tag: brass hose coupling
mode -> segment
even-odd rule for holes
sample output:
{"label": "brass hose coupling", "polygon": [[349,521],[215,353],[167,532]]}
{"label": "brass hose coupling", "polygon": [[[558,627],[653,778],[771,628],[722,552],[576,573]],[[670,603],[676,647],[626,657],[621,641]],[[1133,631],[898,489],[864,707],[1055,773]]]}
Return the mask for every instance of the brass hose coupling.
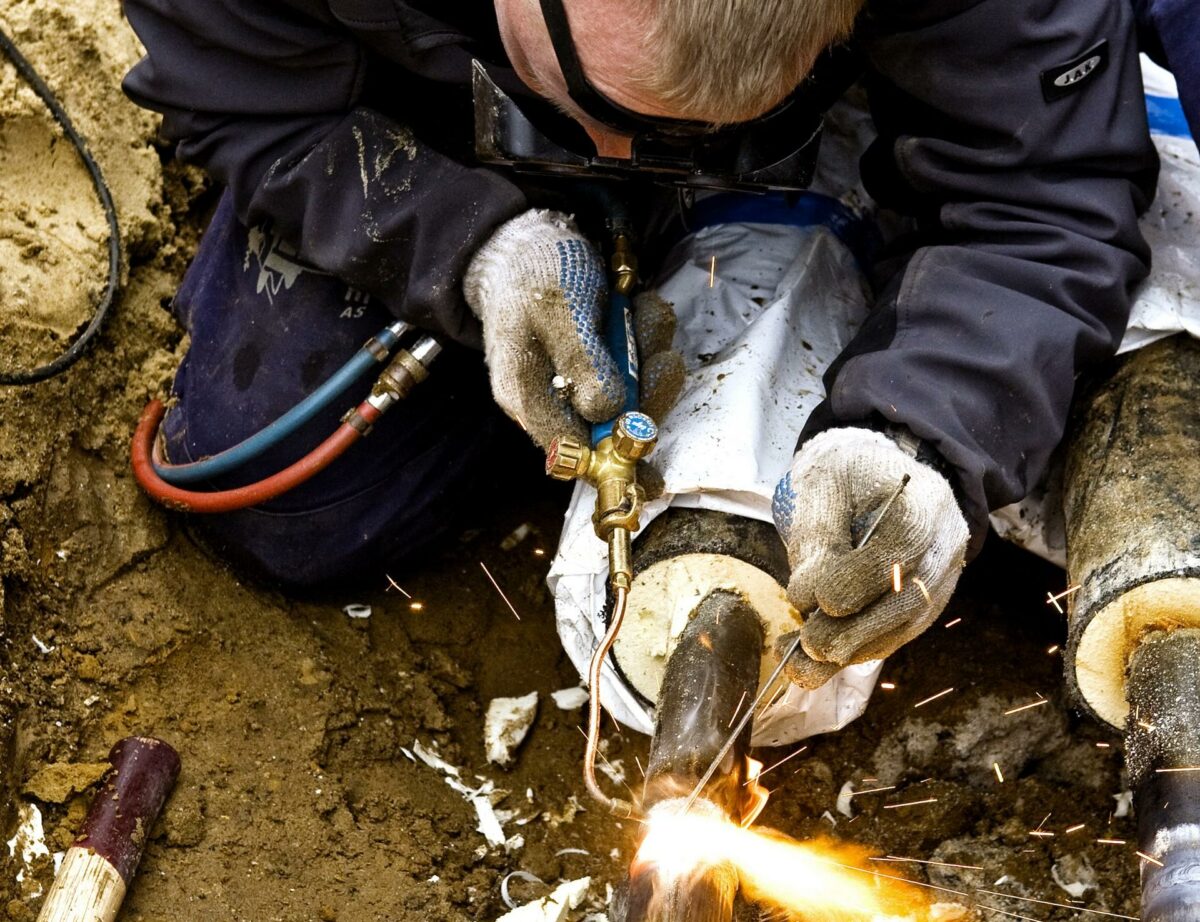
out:
{"label": "brass hose coupling", "polygon": [[441,344],[432,336],[424,335],[409,348],[399,350],[374,384],[369,400],[377,409],[386,410],[393,404],[405,398],[416,386],[428,377],[429,367],[442,350]]}
{"label": "brass hose coupling", "polygon": [[593,523],[597,536],[609,545],[610,575],[614,588],[629,588],[632,580],[631,535],[639,528],[639,516],[644,500],[644,492],[637,482],[636,470],[638,461],[648,456],[656,444],[658,432],[655,422],[644,413],[635,411],[622,414],[614,423],[612,432],[592,449],[573,438],[559,437],[552,442],[546,461],[546,472],[552,478],[563,481],[581,479],[593,486],[597,492]]}

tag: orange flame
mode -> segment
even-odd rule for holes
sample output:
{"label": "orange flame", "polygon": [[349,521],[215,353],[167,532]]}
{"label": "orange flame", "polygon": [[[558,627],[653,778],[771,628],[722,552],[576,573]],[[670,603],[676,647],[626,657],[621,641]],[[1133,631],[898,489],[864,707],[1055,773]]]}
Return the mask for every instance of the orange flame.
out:
{"label": "orange flame", "polygon": [[928,902],[918,890],[893,877],[877,874],[865,867],[866,850],[823,842],[800,843],[772,830],[737,826],[712,804],[699,799],[687,813],[682,812],[683,799],[661,802],[651,810],[643,841],[633,864],[634,874],[653,870],[664,883],[721,868],[732,868],[746,897],[788,918],[802,918],[807,922],[925,922]]}

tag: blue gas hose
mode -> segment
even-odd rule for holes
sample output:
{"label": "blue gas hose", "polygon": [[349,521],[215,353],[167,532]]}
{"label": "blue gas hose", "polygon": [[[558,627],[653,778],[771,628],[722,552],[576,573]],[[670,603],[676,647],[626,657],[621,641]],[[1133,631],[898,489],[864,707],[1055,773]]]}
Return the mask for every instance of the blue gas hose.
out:
{"label": "blue gas hose", "polygon": [[155,471],[161,479],[173,485],[186,485],[208,480],[235,470],[281,442],[313,418],[376,364],[385,361],[410,325],[402,321],[396,321],[378,333],[333,375],[311,394],[278,419],[238,444],[199,461],[176,465],[154,462]]}

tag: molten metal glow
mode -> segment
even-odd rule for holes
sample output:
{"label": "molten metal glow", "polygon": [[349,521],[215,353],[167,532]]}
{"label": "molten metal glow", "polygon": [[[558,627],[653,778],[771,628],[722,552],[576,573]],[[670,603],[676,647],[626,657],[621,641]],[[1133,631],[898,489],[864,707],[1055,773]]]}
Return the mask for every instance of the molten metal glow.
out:
{"label": "molten metal glow", "polygon": [[747,793],[741,824],[744,827],[749,827],[764,809],[770,796],[770,791],[759,782],[759,778],[763,770],[763,762],[747,757],[747,765],[746,769],[747,779],[744,783]]}
{"label": "molten metal glow", "polygon": [[927,902],[921,893],[893,877],[873,874],[865,865],[865,851],[828,843],[800,843],[772,830],[739,827],[726,818],[712,804],[701,800],[686,814],[679,813],[680,801],[662,802],[651,811],[646,835],[634,863],[634,874],[652,871],[668,886],[682,878],[723,868],[735,870],[744,895],[785,918],[802,918],[807,922],[916,922],[927,918]]}

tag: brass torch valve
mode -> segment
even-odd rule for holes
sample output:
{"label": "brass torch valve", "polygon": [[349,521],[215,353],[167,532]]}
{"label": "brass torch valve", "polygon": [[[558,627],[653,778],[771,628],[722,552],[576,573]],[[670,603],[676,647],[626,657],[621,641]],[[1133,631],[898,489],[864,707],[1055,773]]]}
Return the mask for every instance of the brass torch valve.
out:
{"label": "brass torch valve", "polygon": [[648,456],[656,444],[658,432],[655,422],[644,413],[633,411],[621,414],[613,425],[612,432],[591,448],[570,437],[558,437],[551,445],[546,462],[546,473],[554,479],[565,481],[581,479],[593,486],[597,492],[593,523],[597,536],[608,544],[611,582],[614,588],[629,588],[632,582],[631,535],[639,528],[639,516],[644,499],[644,492],[637,482],[636,470],[638,461]]}
{"label": "brass torch valve", "polygon": [[631,293],[637,280],[638,264],[637,258],[628,235],[624,233],[619,233],[614,238],[613,249],[610,264],[613,275],[613,287],[617,293],[627,296]]}

